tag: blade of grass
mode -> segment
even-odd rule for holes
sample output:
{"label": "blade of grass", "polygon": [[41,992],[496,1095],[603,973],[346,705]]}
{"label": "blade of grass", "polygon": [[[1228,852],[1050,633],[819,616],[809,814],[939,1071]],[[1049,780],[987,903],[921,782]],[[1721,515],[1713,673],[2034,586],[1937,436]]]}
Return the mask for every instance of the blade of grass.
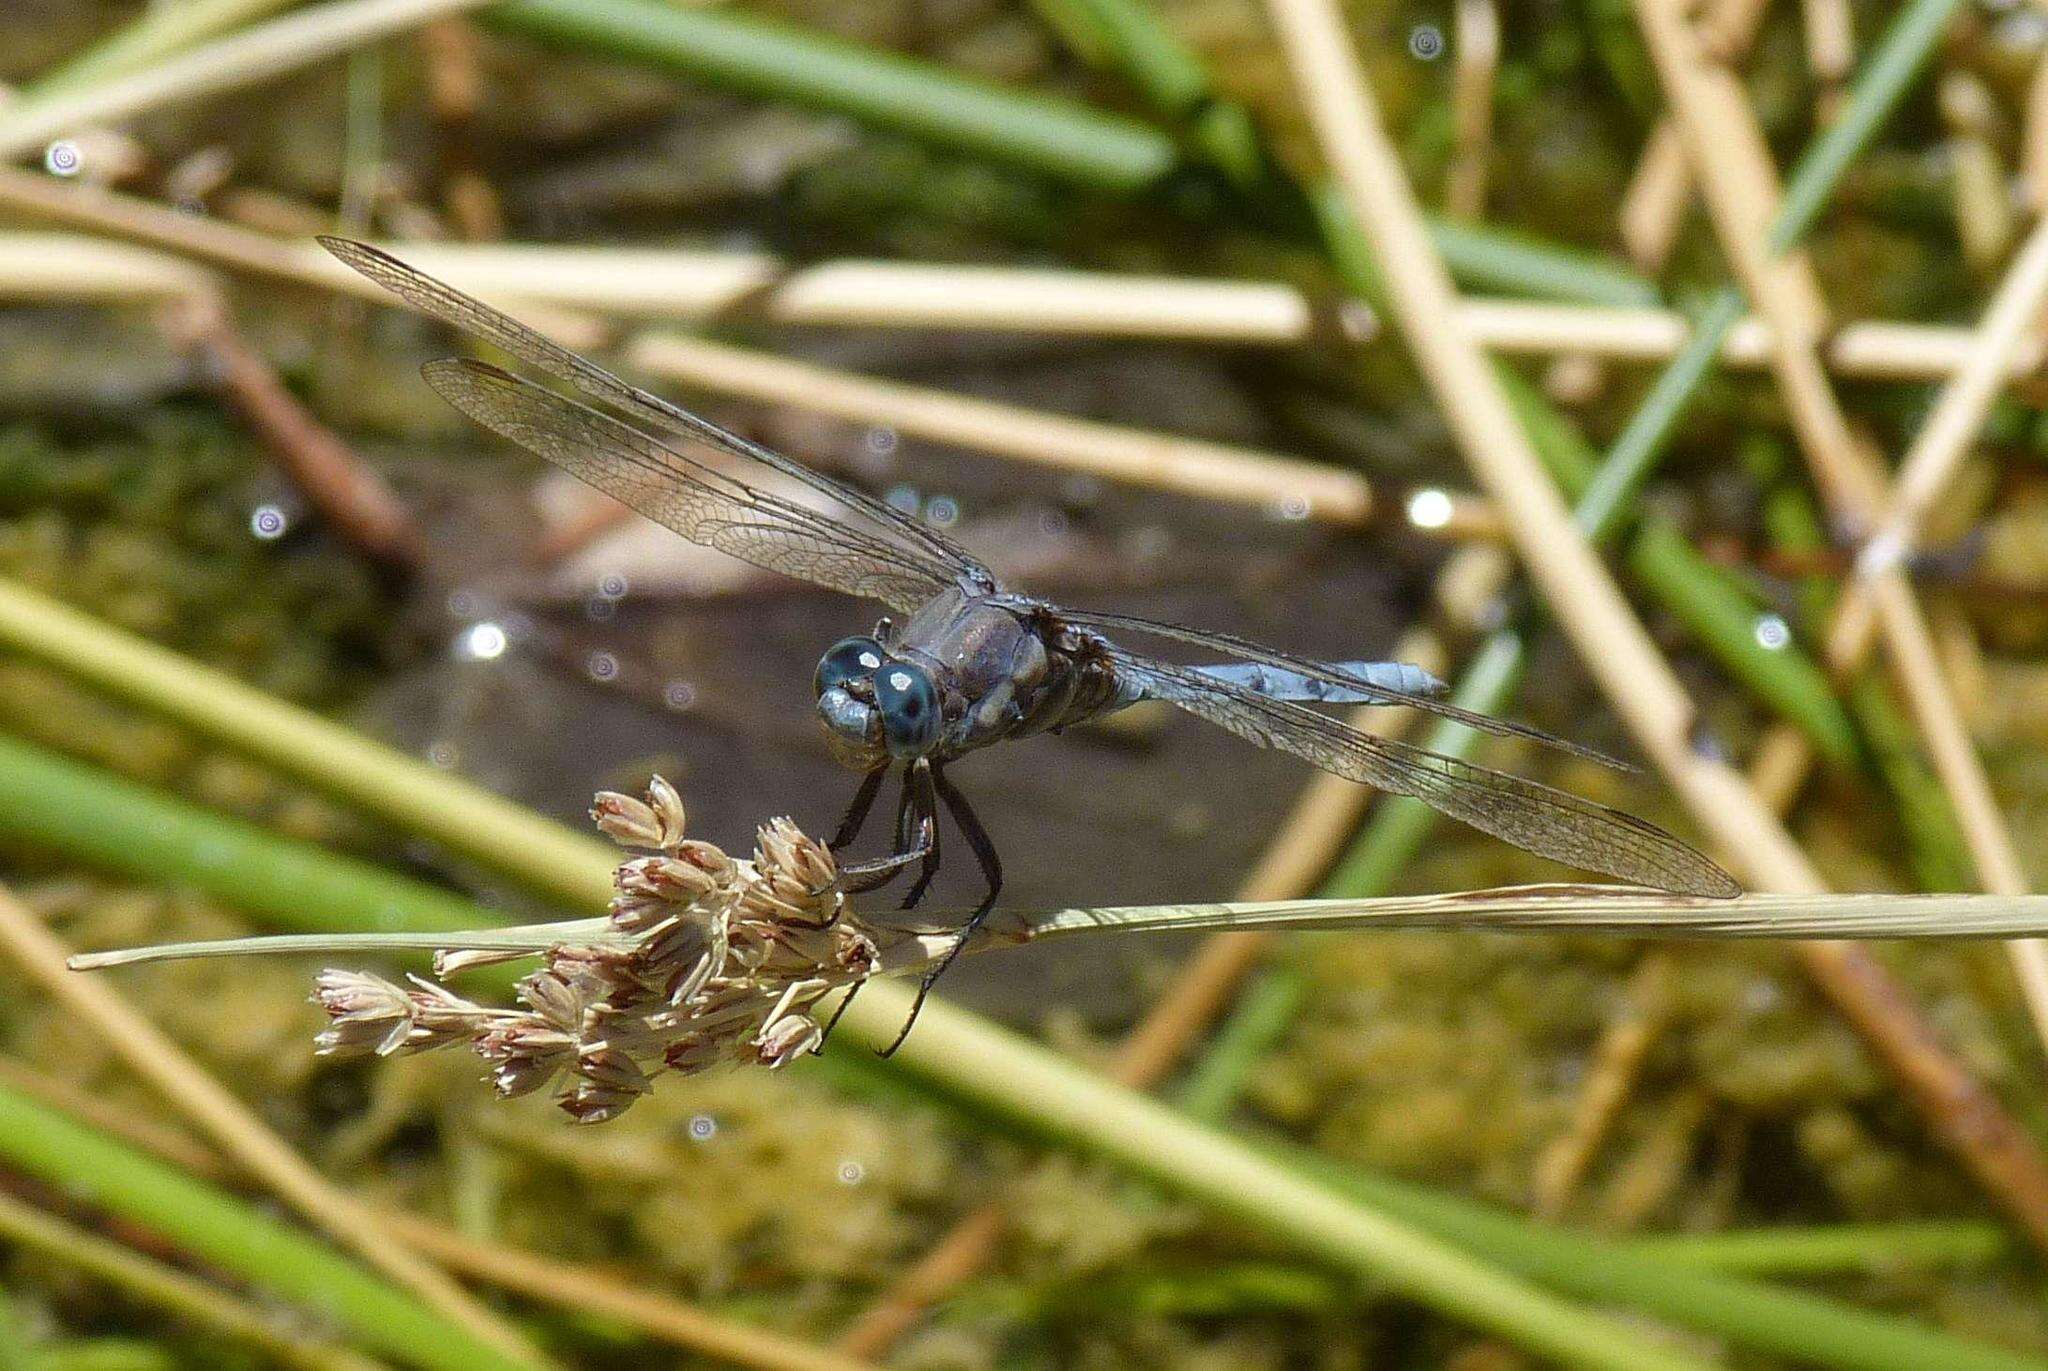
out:
{"label": "blade of grass", "polygon": [[1882,1273],[1902,1267],[1979,1264],[2014,1255],[2014,1244],[2000,1226],[1989,1222],[1932,1221],[1916,1223],[1856,1224],[1827,1227],[1792,1227],[1732,1232],[1630,1237],[1615,1242],[1629,1257],[1647,1262],[1667,1263],[1734,1275],[1822,1275],[1846,1272]]}
{"label": "blade of grass", "polygon": [[482,788],[402,756],[359,733],[302,710],[132,635],[125,634],[11,580],[0,578],[0,639],[115,697],[154,710],[363,808],[574,909],[599,910],[609,897],[616,849],[596,838],[572,832]]}
{"label": "blade of grass", "polygon": [[359,1346],[427,1371],[472,1371],[526,1366],[431,1313],[414,1299],[368,1274],[326,1246],[212,1187],[71,1121],[4,1087],[0,1087],[0,1157],[22,1172],[59,1188],[68,1196],[167,1236],[176,1246],[237,1277],[334,1322]]}
{"label": "blade of grass", "polygon": [[[2011,1256],[2015,1245],[1996,1223],[1965,1221],[1909,1222],[1800,1227],[1626,1237],[1608,1240],[1608,1244],[1647,1266],[1667,1265],[1737,1276],[1827,1275],[1848,1272],[1881,1273],[1902,1268],[1977,1265]],[[1254,980],[1218,1030],[1211,1049],[1171,1094],[1175,1104],[1190,1116],[1215,1126],[1225,1122],[1265,1055],[1284,1038],[1305,988],[1304,977],[1284,964]],[[1579,1236],[1570,1231],[1521,1221],[1529,1234],[1570,1247]],[[1418,1193],[1440,1193],[1417,1186]]]}
{"label": "blade of grass", "polygon": [[669,6],[649,0],[509,0],[484,14],[489,26],[536,40],[640,61],[719,86],[832,111],[940,145],[1005,161],[1107,190],[1133,192],[1159,183],[1179,162],[1179,152],[1163,133],[1142,123],[1045,96],[956,75],[939,66],[751,16]]}
{"label": "blade of grass", "polygon": [[1898,1371],[1902,1368],[1940,1368],[1944,1371],[2040,1371],[2041,1359],[1956,1338],[1897,1317],[1856,1311],[1820,1298],[1722,1274],[1667,1265],[1638,1255],[1640,1241],[1613,1241],[1544,1228],[1480,1204],[1353,1168],[1284,1143],[1265,1144],[1340,1192],[1373,1203],[1444,1236],[1454,1236],[1513,1269],[1589,1299],[1639,1309],[1806,1364],[1846,1371]]}
{"label": "blade of grass", "polygon": [[327,1180],[240,1100],[122,997],[112,981],[75,975],[65,967],[69,949],[13,894],[0,885],[0,948],[27,980],[98,1038],[124,1065],[262,1185],[419,1300],[467,1340],[493,1348],[500,1361],[534,1368],[548,1364],[526,1339],[441,1270],[392,1238],[370,1209]]}
{"label": "blade of grass", "polygon": [[449,931],[478,926],[479,907],[468,899],[302,843],[255,841],[260,831],[0,732],[0,829],[22,841],[60,851],[73,859],[144,882],[197,885],[274,927],[296,931]]}
{"label": "blade of grass", "polygon": [[[377,1371],[381,1364],[339,1345],[321,1341],[231,1294],[164,1263],[34,1207],[10,1195],[0,1194],[0,1238],[37,1253],[52,1264],[72,1267],[169,1312],[188,1323],[264,1350],[276,1361],[308,1371]],[[0,1356],[0,1371],[11,1371],[10,1363]]]}

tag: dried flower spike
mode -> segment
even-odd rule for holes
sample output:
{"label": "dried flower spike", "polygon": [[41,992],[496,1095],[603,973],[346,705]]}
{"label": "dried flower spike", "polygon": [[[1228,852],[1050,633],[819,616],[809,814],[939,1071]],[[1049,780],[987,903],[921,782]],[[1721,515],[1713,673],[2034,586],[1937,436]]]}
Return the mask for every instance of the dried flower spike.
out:
{"label": "dried flower spike", "polygon": [[[858,983],[882,967],[881,949],[845,906],[831,852],[784,817],[761,826],[752,860],[737,861],[712,844],[685,838],[685,808],[673,787],[657,776],[642,799],[609,791],[597,795],[591,813],[598,826],[622,846],[650,853],[620,863],[603,936],[556,943],[544,951],[542,967],[519,983],[520,1009],[485,1009],[428,980],[409,990],[367,974],[324,972],[316,998],[331,1016],[320,1049],[332,1053],[417,1051],[467,1040],[492,1066],[490,1081],[502,1096],[525,1094],[560,1082],[559,1103],[580,1122],[614,1118],[648,1090],[660,1071],[693,1072],[732,1062],[779,1067],[821,1046],[826,1032],[813,1011],[829,993]],[[445,954],[438,969],[498,959],[504,953],[483,949]]]}

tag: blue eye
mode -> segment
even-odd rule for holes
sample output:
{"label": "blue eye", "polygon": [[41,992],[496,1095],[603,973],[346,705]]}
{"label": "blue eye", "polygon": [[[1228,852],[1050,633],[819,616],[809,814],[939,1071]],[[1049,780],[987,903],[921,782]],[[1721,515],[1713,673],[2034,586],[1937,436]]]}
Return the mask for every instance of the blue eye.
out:
{"label": "blue eye", "polygon": [[821,695],[854,679],[869,676],[882,665],[885,655],[878,641],[870,637],[852,636],[835,643],[821,658],[814,674],[814,694]]}
{"label": "blue eye", "polygon": [[937,689],[925,669],[900,661],[889,661],[874,674],[875,699],[888,752],[899,758],[913,758],[929,752],[939,737],[943,721]]}

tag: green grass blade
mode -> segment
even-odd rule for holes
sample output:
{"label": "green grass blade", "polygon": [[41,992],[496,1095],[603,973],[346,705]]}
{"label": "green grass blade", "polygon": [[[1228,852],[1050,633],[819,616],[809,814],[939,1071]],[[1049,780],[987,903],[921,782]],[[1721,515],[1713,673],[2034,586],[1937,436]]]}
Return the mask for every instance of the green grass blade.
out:
{"label": "green grass blade", "polygon": [[371,1276],[328,1247],[215,1188],[114,1141],[6,1088],[0,1088],[0,1155],[11,1167],[59,1188],[65,1195],[165,1235],[180,1249],[337,1325],[358,1345],[424,1371],[521,1371],[523,1365],[438,1317],[404,1293]]}
{"label": "green grass blade", "polygon": [[485,21],[504,32],[635,60],[724,87],[842,113],[876,126],[1109,190],[1132,192],[1154,185],[1178,164],[1180,154],[1171,139],[1154,127],[1080,105],[957,75],[937,65],[838,40],[795,27],[734,13],[668,5],[649,0],[514,0],[485,11]]}

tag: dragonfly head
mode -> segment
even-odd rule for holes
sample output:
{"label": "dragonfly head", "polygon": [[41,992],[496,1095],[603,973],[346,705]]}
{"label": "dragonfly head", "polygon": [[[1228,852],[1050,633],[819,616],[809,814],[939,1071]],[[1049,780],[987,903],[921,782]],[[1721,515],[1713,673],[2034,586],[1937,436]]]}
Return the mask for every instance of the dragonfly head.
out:
{"label": "dragonfly head", "polygon": [[819,712],[838,760],[856,769],[870,770],[891,760],[911,760],[928,754],[938,743],[943,725],[940,696],[928,670],[914,663],[893,657],[872,637],[856,636],[842,640],[823,654],[814,676]]}

